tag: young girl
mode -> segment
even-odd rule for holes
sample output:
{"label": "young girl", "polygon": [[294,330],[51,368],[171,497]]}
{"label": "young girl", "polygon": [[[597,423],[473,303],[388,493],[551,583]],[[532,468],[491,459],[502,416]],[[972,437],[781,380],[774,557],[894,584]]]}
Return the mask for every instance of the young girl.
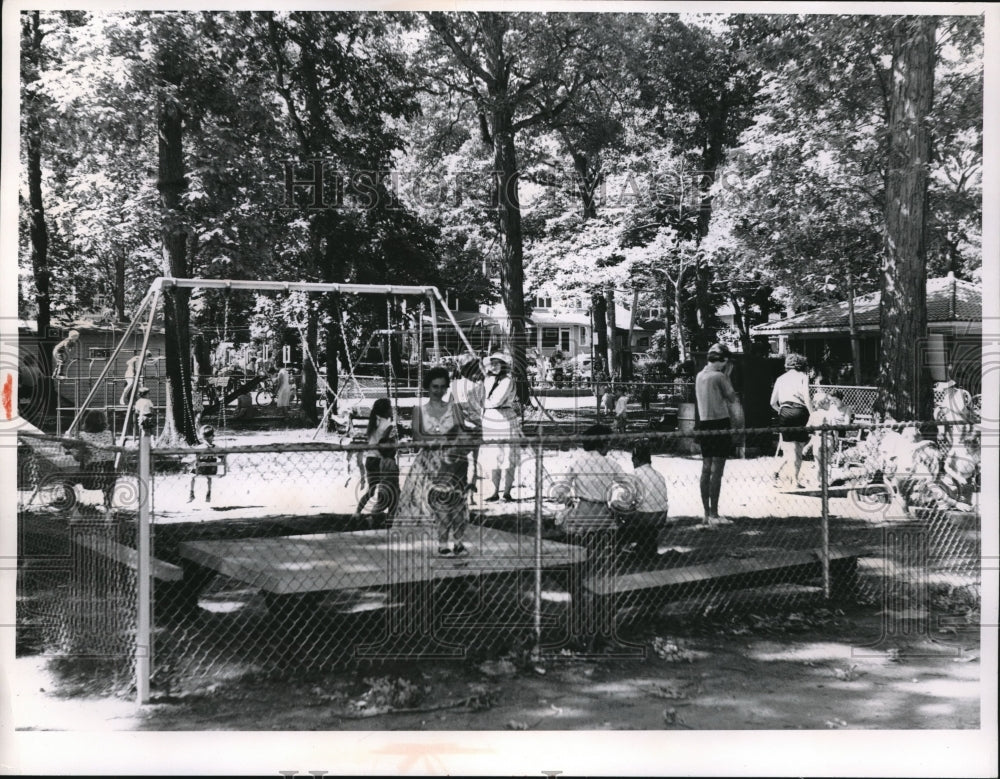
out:
{"label": "young girl", "polygon": [[370,499],[376,496],[381,479],[381,459],[379,447],[389,441],[394,440],[396,436],[392,416],[392,407],[389,398],[382,397],[375,400],[370,414],[366,432],[367,448],[364,452],[362,480],[362,485],[367,488],[361,498],[355,512],[355,517],[359,516]]}

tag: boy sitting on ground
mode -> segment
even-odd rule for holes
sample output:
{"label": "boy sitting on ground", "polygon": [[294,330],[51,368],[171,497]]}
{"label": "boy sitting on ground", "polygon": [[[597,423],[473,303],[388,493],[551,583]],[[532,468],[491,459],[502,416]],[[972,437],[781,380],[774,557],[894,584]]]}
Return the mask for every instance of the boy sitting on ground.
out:
{"label": "boy sitting on ground", "polygon": [[[658,532],[668,521],[668,511],[669,505],[666,478],[652,467],[650,448],[646,441],[637,441],[632,450],[633,472],[630,483],[632,488],[628,507],[620,507],[612,502],[612,509],[616,511],[618,522],[618,536],[619,548],[624,552],[635,555],[638,559],[655,560],[658,554]],[[625,512],[619,513],[619,508],[626,508]]]}

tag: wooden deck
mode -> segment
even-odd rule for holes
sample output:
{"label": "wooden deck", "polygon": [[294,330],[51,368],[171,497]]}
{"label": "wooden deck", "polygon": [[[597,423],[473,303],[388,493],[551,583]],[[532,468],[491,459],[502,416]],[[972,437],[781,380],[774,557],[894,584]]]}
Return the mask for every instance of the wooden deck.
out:
{"label": "wooden deck", "polygon": [[[822,553],[822,549],[775,552],[769,554],[751,555],[744,559],[725,559],[691,566],[589,578],[584,581],[584,586],[597,595],[604,596],[622,594],[639,590],[685,585],[708,580],[733,579],[763,572],[774,572],[809,566],[818,566]],[[857,558],[859,551],[840,546],[830,546],[829,551],[830,562],[841,560],[849,561]]]}
{"label": "wooden deck", "polygon": [[[401,528],[274,537],[182,542],[179,546],[180,555],[190,564],[226,575],[273,594],[282,595],[360,589],[381,586],[533,569],[535,562],[534,539],[486,527],[469,527],[463,542],[470,552],[459,558],[442,557],[437,554],[438,545],[433,528]],[[586,558],[585,550],[572,545],[545,540],[542,547],[542,567],[560,567],[580,563]]]}

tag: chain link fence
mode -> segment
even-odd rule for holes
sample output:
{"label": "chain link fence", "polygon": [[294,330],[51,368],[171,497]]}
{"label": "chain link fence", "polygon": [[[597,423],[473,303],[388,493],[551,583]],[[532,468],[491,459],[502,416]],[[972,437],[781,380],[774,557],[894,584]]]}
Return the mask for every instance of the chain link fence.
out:
{"label": "chain link fence", "polygon": [[135,673],[138,582],[136,576],[137,554],[127,518],[135,516],[140,488],[136,470],[136,452],[113,446],[96,444],[84,438],[66,438],[23,433],[18,436],[17,494],[18,498],[17,652],[44,652],[58,659],[74,659],[73,674],[86,674],[99,689],[125,690],[134,685]]}
{"label": "chain link fence", "polygon": [[[715,506],[701,451],[728,434],[699,431],[620,433],[591,428],[589,436],[540,433],[507,442],[499,459],[497,449],[405,443],[380,453],[377,469],[362,447],[345,442],[153,449],[148,494],[138,478],[136,449],[84,445],[87,455],[66,455],[82,445],[62,439],[23,435],[20,443],[18,641],[64,655],[98,655],[124,680],[148,645],[153,687],[167,692],[251,674],[305,673],[410,658],[480,658],[508,653],[642,656],[635,632],[673,614],[725,609],[737,593],[755,593],[774,609],[791,609],[805,598],[860,598],[897,607],[929,602],[938,586],[966,590],[978,601],[979,567],[978,461],[956,465],[934,443],[943,426],[921,425],[922,439],[913,439],[902,426],[850,426],[812,430],[815,449],[802,462],[797,485],[777,479],[780,459],[768,456],[726,459]],[[151,530],[151,636],[137,635],[141,504],[147,494]],[[108,471],[80,466],[115,455],[108,501]]]}

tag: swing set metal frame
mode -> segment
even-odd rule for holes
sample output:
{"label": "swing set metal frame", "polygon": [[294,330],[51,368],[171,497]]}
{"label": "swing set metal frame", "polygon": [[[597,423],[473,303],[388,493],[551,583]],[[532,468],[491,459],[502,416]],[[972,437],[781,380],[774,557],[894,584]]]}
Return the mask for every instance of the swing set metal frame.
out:
{"label": "swing set metal frame", "polygon": [[[429,304],[434,353],[440,355],[438,328],[438,306],[442,310],[469,354],[476,354],[437,287],[430,285],[386,285],[343,283],[295,282],[252,280],[158,277],[151,284],[144,298],[140,303],[122,337],[107,360],[105,366],[77,411],[65,435],[71,435],[80,423],[99,387],[106,379],[117,357],[136,328],[142,328],[141,360],[137,368],[137,375],[141,375],[145,362],[145,357],[156,311],[164,292],[172,288],[236,290],[267,292],[341,293],[363,295],[424,297]],[[135,382],[130,392],[118,445],[124,445],[140,382]],[[418,401],[422,391],[422,375],[423,359],[418,361]],[[420,348],[423,348],[421,331]]]}

